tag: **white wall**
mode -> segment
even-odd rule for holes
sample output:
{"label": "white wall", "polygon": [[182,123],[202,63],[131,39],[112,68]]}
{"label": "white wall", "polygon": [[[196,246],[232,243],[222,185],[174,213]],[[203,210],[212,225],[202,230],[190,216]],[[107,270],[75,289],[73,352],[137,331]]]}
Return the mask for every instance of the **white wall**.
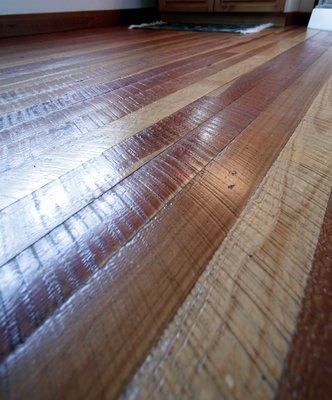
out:
{"label": "white wall", "polygon": [[285,12],[290,12],[297,11],[304,12],[308,12],[312,11],[314,4],[314,0],[286,0],[285,6],[284,9]]}
{"label": "white wall", "polygon": [[301,0],[286,0],[285,6],[284,9],[285,12],[289,12],[298,11],[299,9]]}
{"label": "white wall", "polygon": [[111,9],[140,8],[143,7],[149,7],[155,5],[155,0],[0,0],[0,14],[17,14],[42,13],[72,11],[102,10]]}

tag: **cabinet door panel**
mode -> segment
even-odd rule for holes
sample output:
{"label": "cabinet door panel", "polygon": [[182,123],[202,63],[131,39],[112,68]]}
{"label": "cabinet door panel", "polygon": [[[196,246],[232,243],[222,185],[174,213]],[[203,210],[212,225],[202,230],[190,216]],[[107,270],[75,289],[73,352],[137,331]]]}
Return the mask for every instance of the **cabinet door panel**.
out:
{"label": "cabinet door panel", "polygon": [[171,12],[204,12],[213,11],[214,0],[159,0],[159,7],[160,11]]}
{"label": "cabinet door panel", "polygon": [[214,10],[217,11],[242,12],[274,12],[278,11],[283,12],[285,0],[256,0],[252,1],[248,0],[215,0],[215,5]]}

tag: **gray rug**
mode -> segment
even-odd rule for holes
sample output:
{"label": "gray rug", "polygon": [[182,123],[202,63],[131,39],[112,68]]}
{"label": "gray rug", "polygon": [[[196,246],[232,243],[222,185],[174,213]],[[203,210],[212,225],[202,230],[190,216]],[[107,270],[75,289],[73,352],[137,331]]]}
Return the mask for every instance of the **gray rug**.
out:
{"label": "gray rug", "polygon": [[183,23],[168,23],[159,21],[157,22],[149,23],[145,23],[138,25],[131,25],[128,29],[148,29],[165,30],[188,31],[215,32],[226,32],[246,34],[259,32],[263,30],[274,26],[272,23],[260,24],[205,24]]}

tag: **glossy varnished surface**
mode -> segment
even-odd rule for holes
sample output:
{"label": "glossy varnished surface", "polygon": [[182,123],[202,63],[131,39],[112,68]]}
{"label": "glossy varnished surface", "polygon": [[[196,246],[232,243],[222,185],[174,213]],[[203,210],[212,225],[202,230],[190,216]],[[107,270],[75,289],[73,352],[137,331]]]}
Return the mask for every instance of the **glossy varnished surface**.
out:
{"label": "glossy varnished surface", "polygon": [[[160,339],[136,374],[124,393],[124,398],[203,398],[207,392],[209,398],[273,398],[277,392],[277,398],[314,398],[319,393],[320,398],[327,398],[330,392],[327,384],[329,380],[328,362],[330,351],[328,320],[329,298],[326,289],[330,283],[315,274],[318,279],[309,279],[309,286],[319,293],[326,291],[322,297],[312,296],[307,292],[302,306],[301,300],[314,255],[316,244],[331,188],[331,146],[329,142],[331,117],[326,111],[332,100],[331,79],[319,93],[229,232]],[[316,257],[324,252],[324,257],[319,259],[328,267],[328,249],[323,238]],[[306,318],[300,319],[296,329],[296,317],[302,308]],[[296,348],[290,345],[292,334],[296,330]],[[278,393],[280,375],[285,364],[285,369]],[[318,307],[313,310],[314,305],[319,298]],[[289,348],[290,356],[284,361]],[[323,268],[324,275],[330,273]]]}
{"label": "glossy varnished surface", "polygon": [[[274,166],[283,148],[291,148],[292,139],[303,121],[315,120],[318,136],[331,127],[329,118],[311,111],[331,73],[331,34],[299,28],[269,30],[246,36],[213,33],[128,31],[122,28],[35,36],[30,38],[2,40],[0,55],[0,142],[0,352],[1,398],[114,398],[120,394],[187,297],[211,259],[246,210],[246,205]],[[280,382],[291,380],[294,361],[287,355],[303,295],[310,298],[310,290],[304,291],[308,268],[298,278],[287,283],[296,287],[296,300],[274,374],[264,373],[270,388],[265,392],[252,392],[253,397],[275,396],[284,360],[288,363]],[[309,215],[317,226],[308,240],[305,263],[309,267],[327,201],[322,196],[316,214]],[[317,176],[324,175],[324,197],[331,187],[331,177],[325,167],[331,160],[328,154],[322,168],[317,167]],[[135,378],[125,393],[132,396],[151,386]],[[143,369],[144,379],[155,379],[156,386],[169,374],[164,366],[156,379]],[[307,195],[308,201],[318,201],[314,194],[310,197],[300,184],[290,197]],[[218,392],[208,392],[208,397],[229,396],[221,384]],[[239,341],[253,340],[254,334],[249,330]],[[324,147],[330,151],[331,138],[326,134]],[[151,389],[148,396],[163,397],[156,389]],[[325,98],[321,102],[328,113],[331,103]],[[282,241],[286,257],[293,251]],[[280,397],[287,397],[287,389],[279,388]],[[305,147],[309,139],[305,139],[295,143]],[[167,388],[166,398],[176,394]],[[316,168],[304,159],[301,164]],[[190,391],[183,391],[184,397],[191,397]],[[323,146],[322,140],[312,146]]]}

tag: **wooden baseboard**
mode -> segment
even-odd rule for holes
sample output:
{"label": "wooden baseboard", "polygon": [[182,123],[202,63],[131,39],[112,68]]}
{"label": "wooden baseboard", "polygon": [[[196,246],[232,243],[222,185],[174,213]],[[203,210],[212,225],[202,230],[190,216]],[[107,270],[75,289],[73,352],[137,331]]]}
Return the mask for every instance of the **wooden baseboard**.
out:
{"label": "wooden baseboard", "polygon": [[91,28],[113,26],[142,22],[148,22],[159,17],[155,8],[143,8],[141,9],[102,10],[94,11],[66,12],[62,13],[23,14],[19,15],[6,15],[0,16],[0,37],[7,37],[27,35],[41,33],[46,33]]}

